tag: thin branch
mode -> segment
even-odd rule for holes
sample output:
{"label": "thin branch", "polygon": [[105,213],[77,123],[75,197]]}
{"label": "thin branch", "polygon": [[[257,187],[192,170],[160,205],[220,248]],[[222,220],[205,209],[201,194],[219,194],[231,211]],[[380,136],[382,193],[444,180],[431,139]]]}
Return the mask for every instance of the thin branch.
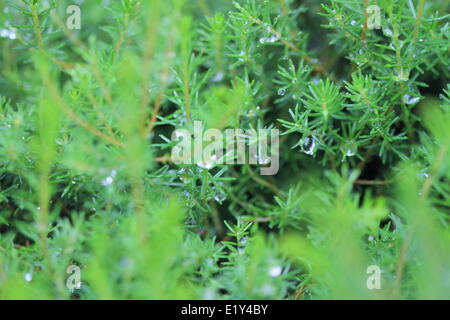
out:
{"label": "thin branch", "polygon": [[287,7],[286,5],[286,1],[284,0],[279,0],[281,10],[283,15],[286,16],[288,15]]}
{"label": "thin branch", "polygon": [[415,28],[413,36],[414,41],[417,37],[418,36],[421,23],[421,20],[425,3],[425,0],[419,0],[419,3],[417,11],[416,19]]}
{"label": "thin branch", "polygon": [[55,86],[51,83],[50,79],[44,79],[44,85],[48,88],[50,93],[54,100],[62,109],[73,121],[93,134],[106,141],[114,145],[121,145],[120,141],[117,140],[113,137],[111,137],[94,127],[77,116],[75,112],[70,108],[59,94]]}
{"label": "thin branch", "polygon": [[[104,80],[101,74],[97,59],[92,56],[92,59],[88,62],[92,67],[93,72],[95,77],[101,88],[108,104],[113,104],[113,101],[111,93]],[[80,40],[76,36],[74,33],[68,30],[63,22],[52,12],[51,15],[52,18],[58,25],[63,31],[63,32],[74,44],[82,49],[87,52],[91,50]]]}
{"label": "thin branch", "polygon": [[114,51],[117,57],[124,41],[125,39],[127,28],[129,21],[129,15],[130,14],[126,13],[124,19],[124,27],[120,32],[119,38],[115,46]]}
{"label": "thin branch", "polygon": [[169,43],[166,49],[165,54],[165,64],[161,70],[160,75],[161,87],[158,93],[152,113],[150,121],[146,131],[146,136],[149,137],[154,128],[156,124],[157,117],[160,110],[163,99],[164,93],[165,88],[167,84],[169,76],[169,70],[170,62],[172,59],[172,52],[173,40],[174,32],[172,32],[169,39]]}
{"label": "thin branch", "polygon": [[38,14],[36,5],[31,5],[31,9],[33,21],[33,25],[34,31],[37,37],[38,42],[38,46],[41,51],[55,63],[67,69],[71,69],[75,66],[71,64],[60,60],[55,57],[48,52],[45,48],[44,41],[41,28]]}
{"label": "thin branch", "polygon": [[358,179],[360,180],[357,180],[353,183],[360,185],[386,185],[391,183],[391,181],[385,180],[364,180]]}
{"label": "thin branch", "polygon": [[254,171],[251,168],[249,164],[248,166],[247,166],[252,179],[258,183],[259,184],[272,190],[276,195],[281,196],[282,196],[282,193],[276,186],[269,182],[263,179],[256,175]]}
{"label": "thin branch", "polygon": [[368,21],[368,14],[367,10],[369,2],[369,0],[364,0],[364,24],[361,33],[361,40],[364,44],[365,43],[367,35]]}

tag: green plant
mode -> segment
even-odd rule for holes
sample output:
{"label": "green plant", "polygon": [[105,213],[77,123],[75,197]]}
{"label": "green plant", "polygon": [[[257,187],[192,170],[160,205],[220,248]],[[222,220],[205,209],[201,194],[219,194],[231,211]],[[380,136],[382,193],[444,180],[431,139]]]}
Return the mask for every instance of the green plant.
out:
{"label": "green plant", "polygon": [[[450,298],[449,214],[450,144],[449,23],[448,4],[435,0],[322,0],[208,1],[164,0],[84,1],[81,5],[81,30],[69,30],[66,25],[68,1],[23,0],[0,3],[0,299],[324,299],[409,299]],[[207,129],[280,129],[280,171],[274,176],[260,176],[257,164],[175,165],[170,152],[177,143],[170,138],[174,129],[192,129],[194,121],[202,121]],[[369,265],[381,269],[381,289],[370,290],[367,284]],[[375,4],[381,11],[381,29],[370,29],[367,8]],[[79,266],[81,285],[70,286],[68,266]]]}

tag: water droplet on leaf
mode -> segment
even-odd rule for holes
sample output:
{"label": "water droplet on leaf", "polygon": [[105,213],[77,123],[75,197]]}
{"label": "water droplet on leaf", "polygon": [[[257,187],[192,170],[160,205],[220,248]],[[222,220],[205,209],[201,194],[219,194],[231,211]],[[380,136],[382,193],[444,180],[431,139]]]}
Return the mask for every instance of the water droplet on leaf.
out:
{"label": "water droplet on leaf", "polygon": [[402,99],[405,104],[411,105],[416,103],[420,101],[420,97],[415,97],[408,94],[405,94]]}
{"label": "water droplet on leaf", "polygon": [[219,72],[211,78],[211,81],[214,82],[219,82],[223,79],[224,75],[222,72]]}
{"label": "water droplet on leaf", "polygon": [[388,37],[392,37],[393,35],[393,31],[391,29],[387,28],[383,28],[383,34]]}
{"label": "water droplet on leaf", "polygon": [[26,282],[31,282],[33,278],[33,277],[31,272],[29,272],[25,274],[24,277],[24,278]]}
{"label": "water droplet on leaf", "polygon": [[269,273],[271,277],[277,277],[281,275],[282,271],[282,267],[280,266],[275,266],[271,268],[270,267]]}
{"label": "water droplet on leaf", "polygon": [[350,157],[355,156],[355,155],[357,151],[357,145],[353,142],[351,142],[346,145],[344,150],[345,152],[345,156]]}
{"label": "water droplet on leaf", "polygon": [[215,165],[213,161],[214,159],[211,158],[209,161],[199,161],[197,164],[198,167],[209,170],[210,169],[212,169]]}
{"label": "water droplet on leaf", "polygon": [[317,141],[316,143],[317,138],[314,136],[307,136],[303,141],[302,147],[301,148],[303,152],[309,155],[314,155],[317,149]]}

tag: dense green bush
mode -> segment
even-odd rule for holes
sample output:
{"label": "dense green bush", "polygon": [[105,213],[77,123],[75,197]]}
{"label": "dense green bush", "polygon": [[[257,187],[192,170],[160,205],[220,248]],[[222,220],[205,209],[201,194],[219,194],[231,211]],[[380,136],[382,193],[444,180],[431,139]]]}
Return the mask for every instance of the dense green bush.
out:
{"label": "dense green bush", "polygon": [[[239,0],[134,0],[100,1],[8,0],[0,2],[0,299],[55,299],[342,299],[450,298],[450,186],[450,144],[449,27],[448,2],[436,0]],[[196,119],[213,128],[278,128],[280,132],[280,171],[274,176],[259,175],[259,165],[175,165],[171,159],[172,133],[176,128],[191,128]],[[376,4],[380,10],[381,28],[371,28],[368,7]],[[81,8],[81,30],[70,28],[75,13],[66,9],[74,4]],[[381,271],[381,289],[370,287],[377,271]],[[76,275],[80,275],[81,287],[77,288]]]}

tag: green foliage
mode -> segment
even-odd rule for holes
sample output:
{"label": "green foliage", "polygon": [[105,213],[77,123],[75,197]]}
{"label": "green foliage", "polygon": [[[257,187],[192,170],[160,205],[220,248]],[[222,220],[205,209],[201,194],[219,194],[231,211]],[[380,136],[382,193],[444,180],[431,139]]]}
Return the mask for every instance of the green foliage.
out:
{"label": "green foliage", "polygon": [[[448,3],[436,0],[380,0],[376,1],[324,0],[242,0],[233,2],[225,0],[76,1],[81,7],[81,30],[69,30],[66,25],[68,1],[16,0],[0,2],[0,299],[450,299],[450,285],[450,186],[450,141],[449,26]],[[194,121],[202,121],[205,128],[228,129],[280,128],[280,171],[274,176],[259,176],[259,165],[250,164],[178,165],[171,162],[172,132],[177,128],[192,129]],[[381,29],[368,28],[367,6],[378,5],[381,15]],[[367,285],[369,265],[381,268],[381,288],[371,290]],[[69,266],[80,267],[81,288],[67,286],[73,274],[67,271]]]}

